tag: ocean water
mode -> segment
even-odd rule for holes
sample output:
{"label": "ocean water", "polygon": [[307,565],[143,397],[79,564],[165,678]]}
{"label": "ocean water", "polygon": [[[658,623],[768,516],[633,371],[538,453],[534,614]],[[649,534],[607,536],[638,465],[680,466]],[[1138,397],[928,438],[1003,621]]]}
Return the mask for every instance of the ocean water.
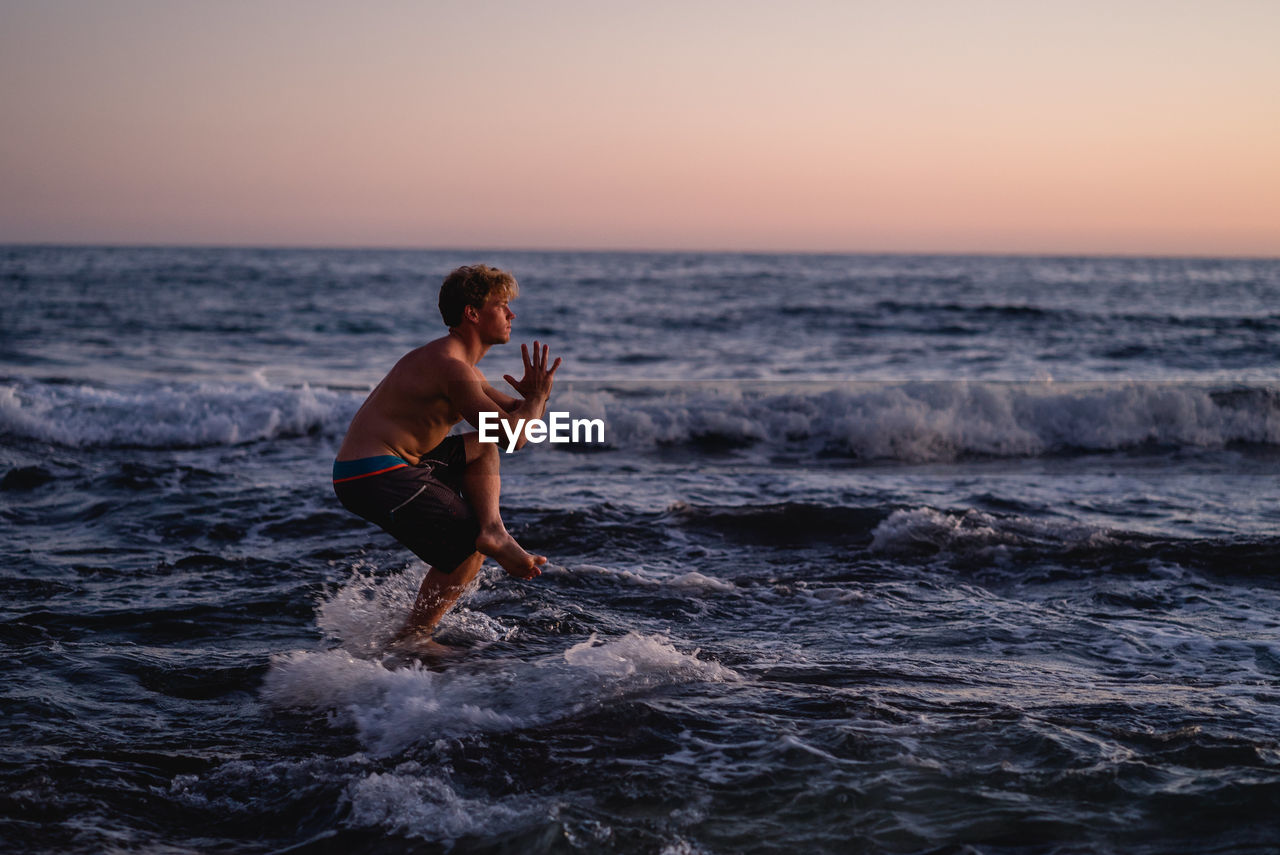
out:
{"label": "ocean water", "polygon": [[[0,730],[0,849],[28,853],[816,853],[1274,853],[1280,837],[1280,261],[1077,258],[329,251],[0,247]],[[332,455],[363,396],[403,352],[442,333],[434,297],[445,272],[476,260],[511,268],[522,281],[513,341],[543,340],[563,359],[551,408],[605,421],[603,444],[529,447],[504,459],[504,516],[516,537],[555,564],[537,580],[518,583],[490,565],[441,630],[441,639],[470,649],[463,662],[439,670],[383,655],[425,568],[404,549],[336,504],[328,481]],[[495,348],[480,365],[491,379],[521,373],[516,346]]]}

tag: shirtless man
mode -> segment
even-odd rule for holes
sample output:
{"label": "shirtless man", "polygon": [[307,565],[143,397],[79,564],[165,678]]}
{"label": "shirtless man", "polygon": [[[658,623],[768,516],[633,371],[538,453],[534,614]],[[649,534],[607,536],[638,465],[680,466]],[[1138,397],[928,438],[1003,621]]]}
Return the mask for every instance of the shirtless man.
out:
{"label": "shirtless man", "polygon": [[[532,350],[522,344],[524,375],[519,381],[507,374],[504,378],[521,396],[516,399],[493,388],[476,366],[492,345],[508,343],[514,314],[508,306],[519,290],[512,274],[484,265],[457,268],[443,281],[438,304],[449,333],[414,350],[400,359],[357,411],[337,455],[333,475],[335,493],[346,508],[385,529],[430,565],[409,617],[396,640],[425,649],[435,648],[429,633],[476,576],[486,555],[495,559],[511,576],[525,580],[539,576],[547,558],[526,552],[506,530],[499,513],[499,449],[496,443],[480,443],[476,432],[448,436],[451,427],[463,419],[477,428],[480,412],[493,412],[513,430],[518,420],[543,417],[560,358],[548,368],[548,348],[535,341]],[[527,437],[521,434],[515,447],[524,447]]]}

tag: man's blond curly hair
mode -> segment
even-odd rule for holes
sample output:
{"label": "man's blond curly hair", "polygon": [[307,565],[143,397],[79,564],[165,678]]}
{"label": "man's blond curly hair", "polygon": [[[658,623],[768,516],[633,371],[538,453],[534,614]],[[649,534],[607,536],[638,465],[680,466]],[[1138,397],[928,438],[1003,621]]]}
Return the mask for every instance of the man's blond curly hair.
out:
{"label": "man's blond curly hair", "polygon": [[458,267],[446,277],[441,287],[439,297],[439,309],[446,325],[451,328],[458,326],[462,320],[465,307],[472,306],[479,311],[490,297],[495,295],[511,299],[518,295],[518,285],[514,276],[509,272],[483,264]]}

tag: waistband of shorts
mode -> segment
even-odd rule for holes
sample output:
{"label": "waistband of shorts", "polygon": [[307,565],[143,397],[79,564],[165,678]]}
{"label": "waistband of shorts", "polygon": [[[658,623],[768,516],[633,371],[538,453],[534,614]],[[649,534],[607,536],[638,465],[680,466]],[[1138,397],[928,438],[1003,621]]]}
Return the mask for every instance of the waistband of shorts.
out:
{"label": "waistband of shorts", "polygon": [[408,462],[396,455],[378,455],[357,459],[340,461],[334,460],[332,478],[334,484],[367,477],[409,466]]}

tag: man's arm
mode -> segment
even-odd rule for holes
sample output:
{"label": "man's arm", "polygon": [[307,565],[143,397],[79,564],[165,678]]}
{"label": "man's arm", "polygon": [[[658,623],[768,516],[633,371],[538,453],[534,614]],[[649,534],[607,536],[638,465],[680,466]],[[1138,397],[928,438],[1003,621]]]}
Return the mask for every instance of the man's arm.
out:
{"label": "man's arm", "polygon": [[518,407],[522,399],[515,398],[500,391],[492,386],[487,380],[482,372],[476,371],[480,376],[482,384],[482,389],[485,395],[500,408],[504,411],[510,411]]}
{"label": "man's arm", "polygon": [[[545,411],[555,373],[561,361],[558,357],[551,367],[547,368],[548,348],[534,343],[532,358],[527,346],[522,345],[522,356],[525,368],[524,377],[518,382],[508,374],[505,379],[523,396],[520,400],[504,395],[489,385],[477,369],[461,360],[450,360],[444,367],[450,401],[457,412],[469,423],[478,429],[481,412],[497,413],[507,435],[514,432],[518,422],[541,418]],[[515,448],[522,448],[528,440],[525,431],[521,430]]]}

